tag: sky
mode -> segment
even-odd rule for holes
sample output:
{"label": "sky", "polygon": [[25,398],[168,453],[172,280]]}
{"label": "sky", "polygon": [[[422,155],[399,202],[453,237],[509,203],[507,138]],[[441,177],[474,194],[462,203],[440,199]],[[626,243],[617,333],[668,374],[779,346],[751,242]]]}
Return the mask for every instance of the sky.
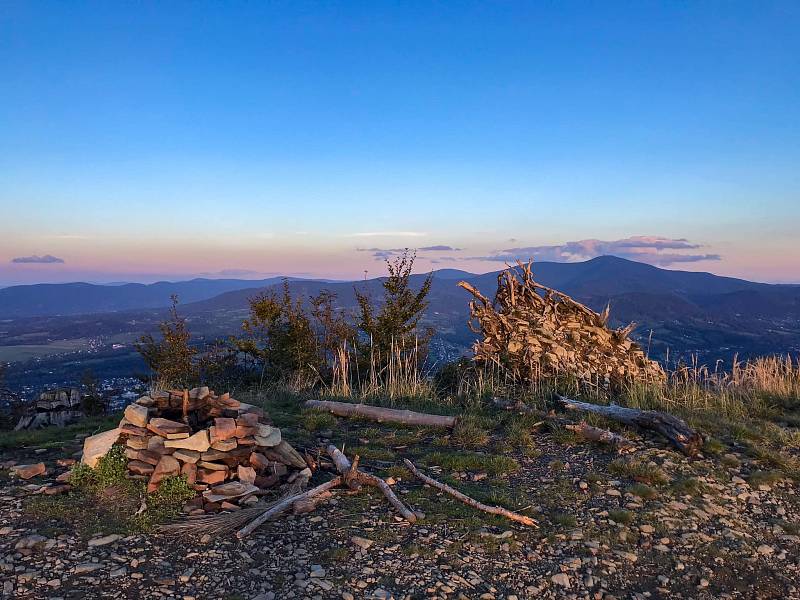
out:
{"label": "sky", "polygon": [[417,249],[418,271],[448,267],[486,273],[516,259],[577,261],[608,253],[668,268],[706,271],[773,283],[800,281],[800,2],[298,2],[5,2],[0,7],[0,284],[73,281],[147,281],[193,277],[260,277],[278,274],[343,278],[383,275],[385,260],[404,248]]}

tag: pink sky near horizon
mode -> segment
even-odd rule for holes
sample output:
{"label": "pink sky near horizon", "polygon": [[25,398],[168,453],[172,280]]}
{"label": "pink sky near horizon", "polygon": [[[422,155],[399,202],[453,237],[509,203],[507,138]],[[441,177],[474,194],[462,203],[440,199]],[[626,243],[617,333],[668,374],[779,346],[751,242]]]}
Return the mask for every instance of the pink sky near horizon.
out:
{"label": "pink sky near horizon", "polygon": [[[385,275],[384,254],[376,255],[376,251],[437,246],[436,242],[447,242],[453,250],[418,251],[416,272],[446,268],[453,268],[478,273],[503,269],[504,260],[483,260],[478,257],[497,256],[497,249],[525,248],[533,244],[523,239],[498,237],[490,244],[481,238],[471,243],[466,239],[448,239],[442,234],[407,235],[413,232],[396,232],[404,235],[347,236],[321,236],[302,233],[259,240],[197,239],[176,238],[100,239],[66,236],[43,243],[10,243],[7,236],[0,243],[0,285],[84,281],[102,283],[129,281],[148,283],[159,280],[175,280],[196,277],[256,279],[280,275],[337,279],[362,279],[366,269],[368,278]],[[800,283],[800,252],[776,238],[745,248],[740,243],[694,244],[702,247],[698,250],[680,250],[678,254],[697,252],[720,255],[720,260],[698,260],[661,264],[656,259],[667,250],[648,248],[635,250],[636,254],[622,256],[670,269],[707,272],[757,281],[780,283]],[[63,263],[50,264],[12,263],[13,257],[49,254],[64,259]],[[567,256],[558,260],[585,260],[593,256]],[[552,256],[543,256],[540,260],[552,260]]]}

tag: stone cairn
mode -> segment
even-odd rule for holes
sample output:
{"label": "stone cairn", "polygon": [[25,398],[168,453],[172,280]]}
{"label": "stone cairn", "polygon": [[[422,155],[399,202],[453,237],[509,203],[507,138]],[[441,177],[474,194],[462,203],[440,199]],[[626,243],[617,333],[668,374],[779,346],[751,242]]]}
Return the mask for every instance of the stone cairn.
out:
{"label": "stone cairn", "polygon": [[608,326],[609,307],[598,313],[562,293],[539,284],[534,280],[530,264],[519,263],[519,271],[509,268],[499,274],[497,291],[493,302],[465,281],[458,284],[475,297],[470,303],[470,329],[483,337],[474,343],[475,361],[508,369],[516,380],[531,381],[549,377],[570,376],[592,385],[608,386],[631,380],[658,381],[665,379],[664,372],[658,363],[649,359],[638,345],[628,337],[636,324],[615,330]]}
{"label": "stone cairn", "polygon": [[240,402],[226,393],[218,396],[206,387],[158,392],[141,398],[126,408],[119,429],[119,443],[124,444],[130,478],[146,481],[148,492],[154,492],[166,477],[183,474],[189,483],[199,494],[190,507],[193,513],[234,510],[242,505],[254,504],[262,491],[284,481],[291,482],[307,468],[306,460],[283,439],[279,429],[269,424],[267,416],[260,408]]}

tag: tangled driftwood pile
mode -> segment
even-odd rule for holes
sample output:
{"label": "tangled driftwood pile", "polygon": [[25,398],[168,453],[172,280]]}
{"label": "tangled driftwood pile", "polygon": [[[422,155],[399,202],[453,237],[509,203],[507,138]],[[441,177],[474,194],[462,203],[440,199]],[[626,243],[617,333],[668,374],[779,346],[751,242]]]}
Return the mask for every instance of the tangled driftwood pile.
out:
{"label": "tangled driftwood pile", "polygon": [[465,281],[458,285],[472,294],[470,328],[484,337],[474,344],[475,361],[508,368],[516,380],[530,381],[546,377],[569,375],[589,384],[606,386],[629,380],[662,380],[665,374],[657,362],[648,359],[640,347],[628,337],[634,325],[614,330],[608,326],[608,307],[601,315],[562,293],[539,284],[534,279],[530,264],[519,263],[519,270],[509,268],[498,275],[498,286],[494,301],[490,300]]}

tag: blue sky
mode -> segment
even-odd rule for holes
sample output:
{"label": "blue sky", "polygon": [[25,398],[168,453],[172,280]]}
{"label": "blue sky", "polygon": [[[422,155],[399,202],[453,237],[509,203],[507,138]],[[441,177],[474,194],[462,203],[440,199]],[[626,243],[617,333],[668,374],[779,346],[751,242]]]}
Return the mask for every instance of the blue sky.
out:
{"label": "blue sky", "polygon": [[516,256],[577,261],[602,250],[673,268],[707,270],[765,281],[800,281],[800,10],[798,2],[451,3],[239,3],[5,2],[0,9],[0,282],[144,279],[222,272],[309,274],[345,277],[368,271],[378,274],[387,249],[449,246],[455,250],[420,251],[420,267],[487,271]]}

